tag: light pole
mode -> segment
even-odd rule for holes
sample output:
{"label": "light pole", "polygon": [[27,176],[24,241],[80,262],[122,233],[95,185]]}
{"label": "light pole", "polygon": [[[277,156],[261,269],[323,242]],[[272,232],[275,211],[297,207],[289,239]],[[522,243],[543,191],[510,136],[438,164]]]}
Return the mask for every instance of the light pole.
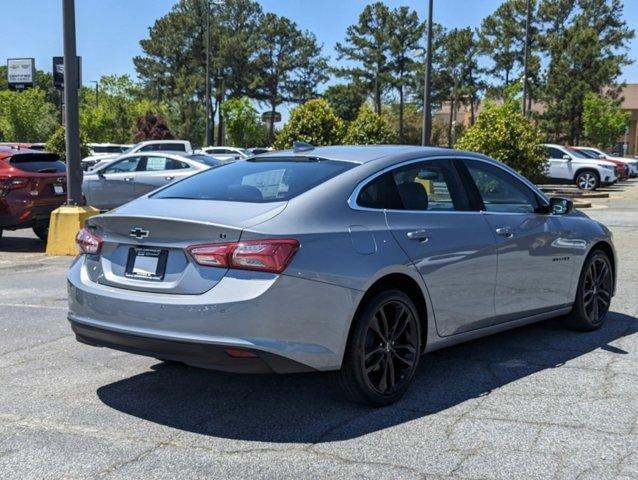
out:
{"label": "light pole", "polygon": [[210,29],[211,11],[212,5],[224,5],[224,0],[207,0],[206,23],[206,73],[205,92],[206,102],[205,111],[206,117],[205,128],[206,146],[209,146],[213,144],[211,124],[211,92],[210,71],[211,67],[210,63],[211,47],[211,34]]}
{"label": "light pole", "polygon": [[76,48],[75,15],[74,0],[62,0],[63,10],[64,71],[64,87],[66,130],[65,135],[67,171],[67,205],[80,205],[84,204],[81,190],[82,182],[82,174],[80,154],[78,101],[78,65]]}
{"label": "light pole", "polygon": [[99,107],[99,81],[92,81],[90,82],[95,84],[95,102],[96,108]]}
{"label": "light pole", "polygon": [[530,41],[531,6],[530,0],[526,0],[526,29],[525,34],[524,57],[524,67],[523,90],[522,112],[524,117],[530,113],[527,110],[527,98],[529,94],[529,67]]}
{"label": "light pole", "polygon": [[423,116],[422,141],[422,146],[430,145],[432,120],[431,115],[431,80],[432,58],[432,42],[433,28],[432,24],[433,12],[433,0],[429,0],[427,27],[426,52],[426,60],[424,80],[424,93]]}

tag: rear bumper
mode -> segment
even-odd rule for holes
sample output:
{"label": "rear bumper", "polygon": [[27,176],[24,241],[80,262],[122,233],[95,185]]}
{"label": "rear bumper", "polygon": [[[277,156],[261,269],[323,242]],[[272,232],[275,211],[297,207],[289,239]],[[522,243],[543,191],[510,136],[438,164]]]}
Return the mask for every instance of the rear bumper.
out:
{"label": "rear bumper", "polygon": [[[100,284],[89,280],[83,257],[79,256],[68,272],[69,313],[68,317],[80,341],[149,356],[183,361],[190,364],[225,369],[229,366],[224,348],[233,347],[256,352],[269,369],[276,372],[299,371],[299,365],[292,367],[281,366],[286,362],[272,359],[278,357],[316,370],[334,370],[340,368],[352,316],[361,292],[320,282],[288,276],[245,271],[229,272],[214,288],[200,295],[163,294],[128,290]],[[188,351],[197,352],[192,359]]]}
{"label": "rear bumper", "polygon": [[50,218],[52,211],[59,207],[64,203],[64,198],[58,202],[50,204],[40,205],[20,205],[3,203],[0,198],[0,228],[9,230],[25,228],[31,228],[40,225],[49,223]]}
{"label": "rear bumper", "polygon": [[82,343],[93,346],[110,348],[130,353],[166,360],[180,361],[190,365],[217,370],[238,373],[297,373],[313,371],[315,369],[284,357],[261,351],[250,349],[241,350],[257,356],[253,358],[240,358],[234,357],[227,353],[224,346],[193,342],[184,342],[172,340],[166,340],[122,333],[105,329],[92,327],[69,319],[77,340]]}

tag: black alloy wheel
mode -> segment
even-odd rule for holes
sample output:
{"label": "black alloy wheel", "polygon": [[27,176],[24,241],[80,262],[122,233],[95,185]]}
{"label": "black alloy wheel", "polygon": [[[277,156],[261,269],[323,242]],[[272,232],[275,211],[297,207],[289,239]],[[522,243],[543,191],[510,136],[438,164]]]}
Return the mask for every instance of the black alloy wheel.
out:
{"label": "black alloy wheel", "polygon": [[604,322],[610,307],[613,289],[613,274],[611,262],[605,252],[598,250],[591,253],[583,267],[578,287],[577,297],[571,314],[566,318],[569,325],[579,330],[590,331],[599,328]]}
{"label": "black alloy wheel", "polygon": [[415,374],[421,350],[420,325],[416,309],[412,301],[403,292],[396,290],[388,290],[378,294],[367,304],[362,313],[357,319],[349,343],[341,373],[342,386],[350,398],[359,402],[380,406],[395,402],[405,393]]}

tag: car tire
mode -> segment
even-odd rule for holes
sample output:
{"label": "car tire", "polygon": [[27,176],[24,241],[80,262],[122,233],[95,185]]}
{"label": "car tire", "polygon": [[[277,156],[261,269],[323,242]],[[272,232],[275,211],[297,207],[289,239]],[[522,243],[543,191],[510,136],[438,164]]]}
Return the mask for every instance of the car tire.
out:
{"label": "car tire", "polygon": [[400,290],[389,289],[377,293],[364,304],[354,319],[347,345],[341,370],[338,372],[339,382],[346,396],[352,401],[378,407],[388,405],[397,401],[405,394],[413,379],[418,365],[421,349],[421,336],[419,316],[416,307],[410,298]]}
{"label": "car tire", "polygon": [[610,305],[613,288],[613,271],[611,262],[607,254],[601,250],[594,250],[586,259],[581,272],[578,284],[575,302],[571,312],[564,319],[566,325],[573,329],[581,331],[592,331],[601,327],[605,321]]}
{"label": "car tire", "polygon": [[45,242],[47,241],[48,237],[49,226],[47,225],[39,225],[41,226],[36,226],[32,229],[36,236],[40,239]]}
{"label": "car tire", "polygon": [[593,191],[599,188],[600,184],[600,178],[598,173],[594,170],[584,170],[577,173],[575,180],[575,184],[580,190]]}

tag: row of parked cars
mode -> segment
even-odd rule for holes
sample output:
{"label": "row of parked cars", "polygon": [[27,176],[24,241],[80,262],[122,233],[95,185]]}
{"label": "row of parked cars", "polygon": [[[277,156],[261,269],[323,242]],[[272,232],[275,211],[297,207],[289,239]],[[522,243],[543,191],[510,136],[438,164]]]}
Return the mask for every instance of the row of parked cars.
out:
{"label": "row of parked cars", "polygon": [[[163,186],[207,169],[268,152],[268,148],[245,149],[209,146],[195,151],[190,142],[182,140],[153,140],[131,145],[109,143],[89,144],[91,155],[81,161],[85,170],[83,190],[87,203],[101,210],[110,210]],[[0,145],[0,237],[3,229],[32,228],[38,237],[46,240],[50,212],[64,202],[66,193],[66,167],[57,155],[44,152],[44,144],[8,143]],[[638,176],[638,160],[611,156],[593,147],[570,147],[553,144],[544,144],[547,154],[547,177],[551,182],[574,183],[582,190],[592,190]]]}
{"label": "row of parked cars", "polygon": [[596,148],[579,146],[577,147],[563,146],[555,144],[545,144],[541,146],[545,149],[548,158],[547,167],[547,176],[550,181],[561,183],[574,183],[579,189],[592,191],[602,186],[607,186],[619,181],[638,176],[638,160],[612,156]]}
{"label": "row of parked cars", "polygon": [[[231,147],[209,147],[194,151],[189,141],[178,140],[144,141],[135,145],[109,144],[89,144],[91,155],[81,161],[84,171],[83,190],[87,203],[103,210],[110,210],[162,186],[201,171],[266,151],[269,149],[254,149],[250,151]],[[0,145],[0,238],[4,230],[31,228],[40,239],[47,240],[50,213],[65,202],[66,196],[66,165],[58,155],[44,151],[44,143],[5,143]]]}

